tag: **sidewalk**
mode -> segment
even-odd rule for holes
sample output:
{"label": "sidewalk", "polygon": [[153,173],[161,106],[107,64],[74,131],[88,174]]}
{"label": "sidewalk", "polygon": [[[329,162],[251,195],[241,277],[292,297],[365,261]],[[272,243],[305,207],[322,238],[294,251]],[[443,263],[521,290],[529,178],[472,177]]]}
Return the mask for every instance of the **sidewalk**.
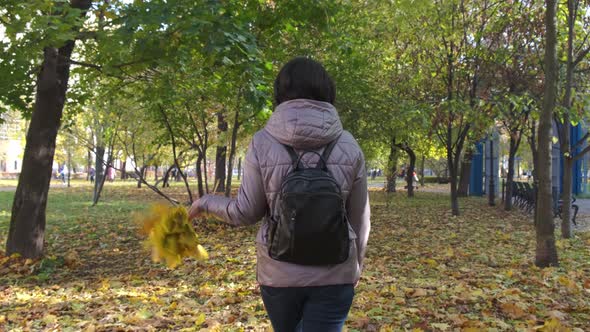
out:
{"label": "sidewalk", "polygon": [[[424,187],[420,186],[416,189],[413,190],[416,192],[420,192],[441,193],[450,193],[450,189],[448,184],[441,184],[443,185],[435,184],[426,184]],[[406,186],[406,182],[396,182],[396,191],[401,192],[408,191],[404,187]],[[369,183],[368,186],[369,189],[380,189],[385,187],[385,183]],[[589,204],[590,206],[590,201]]]}
{"label": "sidewalk", "polygon": [[590,215],[590,199],[584,198],[578,198],[575,203],[575,204],[579,206],[579,211],[578,215],[582,215],[582,214],[586,215]]}
{"label": "sidewalk", "polygon": [[574,230],[580,232],[586,232],[590,231],[590,199],[580,199],[582,198],[576,200],[575,204],[579,206],[578,214],[576,218],[577,226],[575,226]]}
{"label": "sidewalk", "polygon": [[[16,186],[7,186],[3,187],[0,187],[0,192],[12,192],[16,191]],[[51,185],[50,183],[50,188],[66,188],[67,186],[67,184],[59,183],[52,183]]]}

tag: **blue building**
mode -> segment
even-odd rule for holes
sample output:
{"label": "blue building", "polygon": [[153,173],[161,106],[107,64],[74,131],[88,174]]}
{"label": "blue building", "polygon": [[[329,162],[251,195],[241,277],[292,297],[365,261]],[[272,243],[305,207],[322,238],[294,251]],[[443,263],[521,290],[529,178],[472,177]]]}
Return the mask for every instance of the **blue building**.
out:
{"label": "blue building", "polygon": [[[473,157],[469,191],[469,194],[475,196],[482,196],[487,192],[486,187],[489,182],[490,172],[493,168],[492,174],[496,180],[495,184],[500,184],[499,171],[499,162],[497,152],[499,149],[499,142],[496,135],[492,139],[488,138],[477,143]],[[574,162],[573,181],[573,186],[572,190],[574,195],[579,196],[590,195],[590,152],[578,160]],[[562,182],[564,164],[563,157],[560,152],[559,143],[553,143],[552,158],[552,180],[555,191],[561,193],[563,189],[563,180]],[[588,130],[582,123],[571,127],[571,141],[572,151],[574,156],[581,152],[588,144],[586,143],[576,146],[577,142],[587,134]],[[557,129],[554,124],[553,131],[553,136],[557,136]],[[493,158],[490,158],[490,150],[495,150]],[[501,185],[496,185],[496,194],[500,189]],[[520,148],[528,148],[524,143]]]}
{"label": "blue building", "polygon": [[[572,176],[572,190],[574,195],[589,195],[589,185],[588,181],[590,156],[587,154],[582,158],[574,162],[574,168]],[[560,193],[563,191],[563,173],[564,161],[558,144],[554,144],[553,149],[553,182],[558,189]],[[585,143],[576,147],[576,143],[589,131],[581,123],[576,126],[572,126],[570,133],[571,140],[572,154],[575,156],[583,150],[588,145]],[[556,136],[556,129],[554,125],[554,136]]]}

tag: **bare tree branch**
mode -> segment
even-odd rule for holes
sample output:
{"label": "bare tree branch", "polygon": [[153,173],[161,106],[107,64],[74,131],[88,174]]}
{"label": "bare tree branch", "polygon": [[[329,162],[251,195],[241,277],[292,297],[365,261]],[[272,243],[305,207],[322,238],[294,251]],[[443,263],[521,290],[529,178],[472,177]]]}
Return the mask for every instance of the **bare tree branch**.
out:
{"label": "bare tree branch", "polygon": [[164,111],[163,107],[159,103],[158,107],[162,115],[167,128],[171,138],[172,143],[173,155],[175,164],[180,174],[184,181],[187,192],[191,203],[193,202],[192,194],[186,176],[180,167],[176,151],[176,142],[174,137],[174,133],[171,126],[165,111]]}
{"label": "bare tree branch", "polygon": [[583,145],[587,140],[590,136],[590,132],[588,132],[580,139],[576,143],[572,148],[575,149]]}
{"label": "bare tree branch", "polygon": [[576,155],[576,156],[571,159],[574,161],[576,161],[580,159],[587,153],[590,151],[590,145],[589,145],[577,154]]}
{"label": "bare tree branch", "polygon": [[98,65],[94,64],[77,61],[72,59],[68,59],[69,63],[75,65],[91,68],[98,70],[100,72],[102,72],[102,67]]}
{"label": "bare tree branch", "polygon": [[588,47],[582,50],[577,56],[573,63],[573,66],[576,67],[586,56],[590,51],[590,46],[588,46]]}

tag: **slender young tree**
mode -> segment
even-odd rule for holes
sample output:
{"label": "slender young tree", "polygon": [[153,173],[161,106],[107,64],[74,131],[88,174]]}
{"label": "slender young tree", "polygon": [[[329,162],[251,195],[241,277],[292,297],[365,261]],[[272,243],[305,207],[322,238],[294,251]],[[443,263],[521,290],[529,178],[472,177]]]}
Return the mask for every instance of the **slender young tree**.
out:
{"label": "slender young tree", "polygon": [[546,0],[545,24],[546,28],[545,37],[545,55],[544,59],[545,77],[543,108],[539,120],[538,136],[537,169],[538,188],[535,221],[536,229],[536,255],[535,264],[540,267],[558,266],[558,257],[555,243],[553,213],[552,208],[552,180],[551,176],[552,160],[551,156],[552,142],[552,121],[557,92],[558,71],[557,54],[557,41],[556,20],[557,0]]}
{"label": "slender young tree", "polygon": [[226,170],[226,163],[227,145],[225,141],[225,136],[228,130],[228,124],[222,111],[218,111],[217,116],[218,141],[216,149],[215,178],[215,183],[214,187],[216,192],[225,192]]}
{"label": "slender young tree", "polygon": [[[572,220],[571,213],[573,181],[573,173],[575,162],[583,157],[589,150],[585,149],[577,153],[576,149],[572,149],[572,145],[577,148],[585,143],[589,136],[589,133],[574,143],[571,141],[572,113],[573,98],[575,93],[574,88],[574,81],[575,69],[584,59],[590,51],[590,45],[584,45],[590,36],[590,31],[583,31],[580,39],[582,40],[581,45],[576,45],[576,24],[581,11],[586,11],[590,9],[589,5],[580,8],[581,4],[579,0],[567,0],[567,36],[565,50],[566,55],[564,91],[561,105],[563,112],[561,120],[556,121],[560,143],[560,150],[563,156],[563,172],[562,183],[563,187],[562,202],[562,218],[561,229],[563,238],[572,238]],[[583,30],[588,28],[587,23],[583,24]]]}

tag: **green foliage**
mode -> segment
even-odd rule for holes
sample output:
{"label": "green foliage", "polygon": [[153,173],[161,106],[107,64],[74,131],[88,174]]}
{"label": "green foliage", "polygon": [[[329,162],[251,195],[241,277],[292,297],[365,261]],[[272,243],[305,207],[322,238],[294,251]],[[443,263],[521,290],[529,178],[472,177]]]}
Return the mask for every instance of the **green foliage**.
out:
{"label": "green foliage", "polygon": [[5,111],[7,107],[20,111],[26,116],[30,116],[36,79],[42,59],[44,47],[61,47],[67,41],[76,37],[76,28],[82,26],[84,20],[79,9],[71,8],[68,1],[49,1],[43,0],[25,1],[5,0],[0,6],[0,32],[3,32],[0,44],[0,112]]}
{"label": "green foliage", "polygon": [[[312,56],[325,64],[338,85],[337,107],[346,126],[357,138],[371,159],[383,159],[392,137],[418,146],[419,155],[440,148],[434,137],[446,140],[444,130],[450,121],[453,142],[462,132],[462,126],[469,123],[468,142],[482,138],[494,119],[503,119],[495,107],[519,95],[539,99],[539,55],[542,27],[542,5],[525,2],[493,4],[472,0],[364,2],[354,1],[247,1],[203,2],[197,6],[189,0],[153,1],[96,1],[87,18],[81,17],[79,10],[70,8],[68,1],[23,1],[6,0],[0,8],[3,36],[0,60],[0,105],[16,109],[27,115],[33,102],[34,83],[44,46],[61,46],[65,40],[78,39],[65,115],[72,118],[106,96],[124,100],[121,112],[135,113],[131,105],[140,105],[150,116],[152,124],[160,128],[153,141],[144,144],[171,144],[159,114],[159,105],[169,112],[173,130],[189,138],[191,129],[186,115],[175,116],[180,110],[212,124],[215,112],[224,112],[228,120],[239,109],[239,138],[247,138],[265,122],[272,108],[272,81],[280,65],[295,55]],[[590,104],[583,93],[574,93],[572,120],[575,124],[583,118]],[[578,10],[576,26],[582,32],[588,24],[587,11]],[[584,34],[578,34],[575,44],[581,52],[584,48]],[[479,86],[474,93],[470,89],[476,75]],[[230,137],[217,137],[212,133],[211,140],[227,141]],[[559,39],[564,46],[566,34],[562,28]],[[450,67],[455,82],[448,88]],[[581,68],[588,67],[587,61],[580,61]],[[566,15],[559,18],[565,24]]]}

